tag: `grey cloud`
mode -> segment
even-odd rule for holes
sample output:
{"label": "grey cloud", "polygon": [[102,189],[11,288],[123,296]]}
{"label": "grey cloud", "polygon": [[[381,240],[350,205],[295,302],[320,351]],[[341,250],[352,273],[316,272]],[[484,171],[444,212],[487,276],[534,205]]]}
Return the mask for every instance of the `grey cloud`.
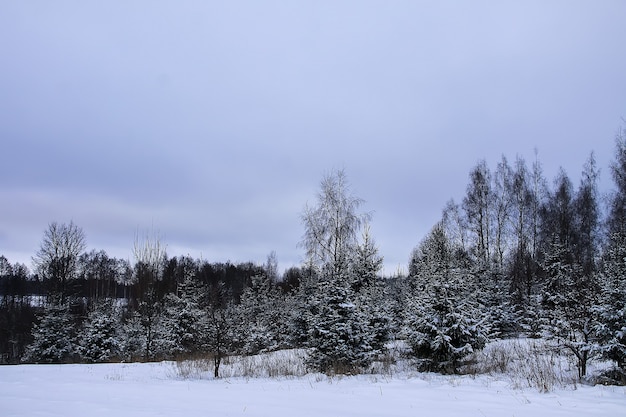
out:
{"label": "grey cloud", "polygon": [[[432,226],[448,198],[462,199],[470,168],[483,157],[494,167],[503,152],[512,161],[518,153],[530,161],[536,146],[550,178],[562,164],[575,180],[589,152],[595,149],[599,165],[606,168],[611,157],[614,133],[626,114],[626,58],[622,55],[626,6],[620,3],[591,3],[395,2],[192,2],[165,4],[141,2],[90,4],[81,2],[19,3],[0,5],[0,47],[4,52],[0,78],[0,131],[4,157],[0,167],[0,190],[4,203],[0,209],[1,252],[32,255],[48,221],[74,221],[86,230],[90,246],[123,252],[137,227],[156,226],[169,240],[170,249],[232,259],[264,261],[264,254],[275,249],[282,264],[297,263],[302,255],[296,245],[302,233],[298,215],[307,201],[313,202],[321,175],[333,168],[345,168],[355,190],[375,213],[372,227],[389,271],[406,262],[411,249]],[[608,174],[603,174],[603,185],[609,187]]]}

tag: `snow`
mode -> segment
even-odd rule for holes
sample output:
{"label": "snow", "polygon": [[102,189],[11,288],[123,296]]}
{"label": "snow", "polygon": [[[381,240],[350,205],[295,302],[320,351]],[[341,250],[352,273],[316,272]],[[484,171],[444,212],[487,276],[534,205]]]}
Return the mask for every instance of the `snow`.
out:
{"label": "snow", "polygon": [[531,389],[515,389],[507,382],[492,376],[444,376],[433,374],[409,374],[390,377],[375,375],[330,378],[319,374],[309,374],[299,377],[262,378],[182,379],[173,362],[143,364],[39,365],[0,366],[0,414],[4,416],[61,416],[65,417],[132,416],[273,416],[397,416],[436,415],[440,417],[461,415],[466,416],[626,416],[626,391],[625,387],[583,386],[556,389],[547,394]]}

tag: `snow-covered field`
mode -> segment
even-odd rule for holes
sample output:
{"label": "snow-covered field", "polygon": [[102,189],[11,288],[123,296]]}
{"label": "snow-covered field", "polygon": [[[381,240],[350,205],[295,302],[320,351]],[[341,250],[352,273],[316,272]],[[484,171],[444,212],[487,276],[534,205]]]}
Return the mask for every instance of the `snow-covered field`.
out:
{"label": "snow-covered field", "polygon": [[456,377],[427,374],[400,374],[389,377],[374,375],[330,378],[314,374],[295,377],[259,378],[232,378],[214,379],[208,376],[195,379],[182,377],[180,367],[171,362],[142,364],[46,365],[0,366],[0,415],[5,416],[121,417],[160,416],[299,416],[461,416],[626,416],[626,391],[625,387],[582,386],[558,388],[548,393],[529,388],[515,388],[505,379],[489,375]]}

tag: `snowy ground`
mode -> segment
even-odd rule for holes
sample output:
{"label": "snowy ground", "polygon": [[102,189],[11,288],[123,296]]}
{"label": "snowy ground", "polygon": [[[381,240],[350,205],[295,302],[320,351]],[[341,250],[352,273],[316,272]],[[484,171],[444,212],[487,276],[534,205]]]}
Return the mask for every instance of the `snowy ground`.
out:
{"label": "snowy ground", "polygon": [[507,380],[493,376],[454,377],[426,374],[398,375],[391,377],[369,375],[335,378],[312,374],[296,377],[260,378],[227,378],[216,380],[207,376],[197,379],[182,378],[179,367],[170,362],[146,364],[49,365],[0,366],[0,416],[61,416],[65,417],[132,416],[240,416],[420,416],[560,416],[626,416],[626,391],[625,387],[583,386],[558,388],[548,393],[541,393],[534,389],[513,388]]}

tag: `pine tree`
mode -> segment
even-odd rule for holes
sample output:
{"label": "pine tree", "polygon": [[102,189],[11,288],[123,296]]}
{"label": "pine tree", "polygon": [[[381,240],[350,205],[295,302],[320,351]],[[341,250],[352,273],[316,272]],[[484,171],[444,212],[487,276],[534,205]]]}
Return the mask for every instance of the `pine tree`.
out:
{"label": "pine tree", "polygon": [[614,233],[611,238],[607,252],[601,284],[602,288],[600,302],[597,308],[598,322],[596,330],[600,340],[599,353],[606,359],[614,361],[622,373],[623,377],[626,381],[626,238],[619,233]]}
{"label": "pine tree", "polygon": [[353,290],[358,293],[363,287],[367,287],[376,281],[383,264],[383,257],[379,255],[378,250],[371,235],[369,224],[366,224],[362,236],[362,240],[357,246],[352,260]]}
{"label": "pine tree", "polygon": [[340,276],[320,280],[314,299],[310,301],[308,323],[310,345],[313,349],[308,358],[308,364],[315,370],[329,374],[349,374],[354,373],[368,366],[378,352],[373,346],[374,334],[371,330],[367,316],[363,312],[354,302],[354,296],[348,284],[349,280]]}
{"label": "pine tree", "polygon": [[24,356],[22,360],[25,362],[48,363],[64,363],[72,360],[76,351],[74,322],[67,306],[59,303],[52,303],[46,307],[45,311],[41,317],[39,322],[34,327],[32,331],[33,341],[27,348]]}
{"label": "pine tree", "polygon": [[600,339],[600,352],[604,358],[614,361],[620,371],[622,383],[626,381],[626,130],[620,129],[616,138],[616,146],[615,159],[611,166],[611,171],[616,190],[610,200],[610,209],[608,221],[608,246],[606,250],[601,284],[602,288],[602,298],[597,310],[598,314],[598,323],[597,328]]}
{"label": "pine tree", "polygon": [[288,346],[286,330],[288,326],[285,299],[269,277],[264,274],[253,277],[251,285],[244,290],[240,303],[235,307],[239,318],[239,332],[242,336],[241,347],[244,354],[253,354],[280,349]]}
{"label": "pine tree", "polygon": [[155,328],[154,347],[155,355],[167,358],[175,358],[193,353],[201,349],[204,330],[205,325],[204,314],[198,305],[190,298],[184,295],[178,296],[174,294],[168,294],[165,298],[163,304],[163,310]]}
{"label": "pine tree", "polygon": [[474,301],[476,288],[469,273],[453,255],[455,252],[451,246],[442,225],[438,223],[413,253],[410,266],[409,287],[405,304],[404,332],[421,369],[449,373],[457,373],[464,357],[485,345],[489,331],[486,321],[486,314]]}
{"label": "pine tree", "polygon": [[90,362],[106,362],[116,357],[120,354],[119,338],[118,332],[119,324],[119,314],[113,307],[110,302],[102,302],[94,307],[89,313],[87,318],[79,332],[77,340],[79,341],[78,352],[83,360]]}
{"label": "pine tree", "polygon": [[310,313],[310,304],[317,292],[319,278],[316,272],[316,268],[303,266],[298,285],[295,290],[288,294],[285,299],[287,315],[288,329],[288,342],[291,346],[298,347],[309,347],[309,322],[308,317]]}
{"label": "pine tree", "polygon": [[131,362],[145,359],[146,345],[146,335],[141,316],[138,312],[134,311],[129,313],[129,314],[122,326],[122,331],[119,337],[119,343],[121,352],[125,360]]}
{"label": "pine tree", "polygon": [[429,286],[419,297],[415,297],[408,301],[407,338],[413,354],[417,357],[420,369],[445,373],[457,373],[463,363],[462,359],[476,350],[483,348],[487,341],[487,334],[488,330],[485,322],[476,317],[481,316],[478,308],[465,297],[459,294],[456,286],[437,282]]}
{"label": "pine tree", "polygon": [[391,327],[391,304],[383,280],[378,276],[383,264],[383,257],[379,255],[378,250],[371,235],[369,225],[365,225],[361,243],[357,246],[352,265],[352,289],[355,294],[357,308],[367,317],[369,328],[373,335],[371,343],[373,349],[379,352],[384,351],[385,344],[388,340]]}

